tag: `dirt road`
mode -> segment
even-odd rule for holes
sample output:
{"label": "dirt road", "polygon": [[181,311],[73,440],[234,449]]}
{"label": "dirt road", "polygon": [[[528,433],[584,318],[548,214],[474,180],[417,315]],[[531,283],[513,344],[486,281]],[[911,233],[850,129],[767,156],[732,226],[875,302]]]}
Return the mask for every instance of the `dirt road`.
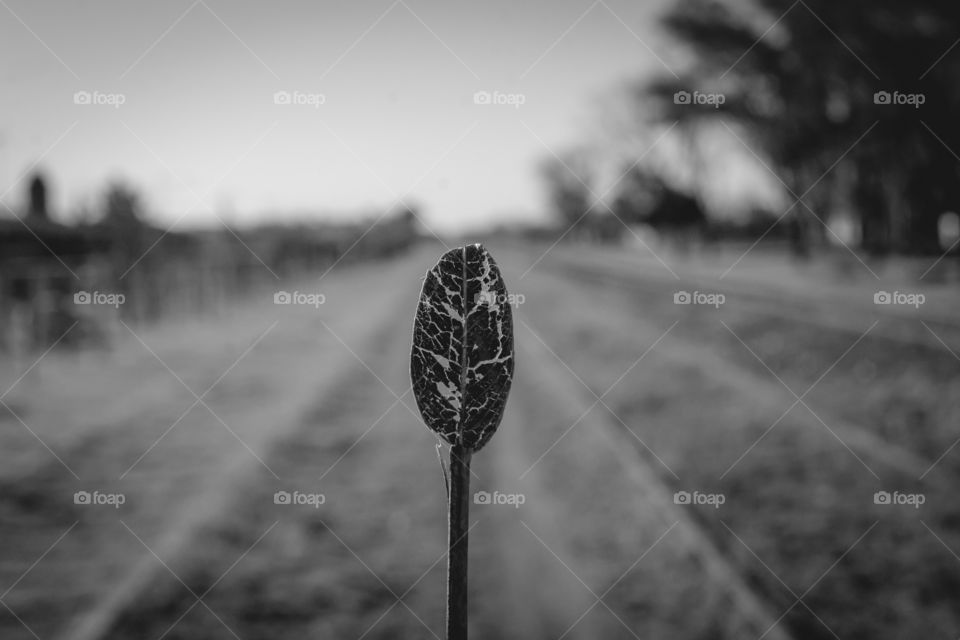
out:
{"label": "dirt road", "polygon": [[[222,317],[195,320],[190,326],[133,327],[110,354],[49,354],[3,398],[10,408],[0,423],[5,443],[0,558],[0,635],[5,638],[178,638],[427,637],[443,635],[445,493],[433,437],[420,421],[408,386],[409,333],[421,278],[442,248],[424,247],[402,258],[336,271],[321,282],[283,285],[325,295],[323,306],[274,306],[271,291]],[[633,298],[569,276],[564,265],[550,260],[520,279],[531,260],[525,251],[492,247],[514,291],[526,297],[517,309],[518,377],[499,433],[474,460],[472,489],[491,499],[471,506],[471,606],[473,634],[482,638],[832,637],[829,632],[883,628],[851,619],[834,602],[870,561],[857,555],[871,544],[906,534],[911,557],[935,557],[939,549],[926,531],[867,529],[878,516],[868,501],[879,480],[899,481],[920,465],[917,452],[856,424],[838,433],[863,437],[846,447],[800,408],[776,419],[792,400],[754,383],[759,373],[743,360],[722,360],[710,343],[674,339],[690,335],[682,323],[672,329],[668,303],[656,302],[649,314],[638,315]],[[923,484],[935,507],[922,515],[933,528],[951,515],[939,478]],[[674,503],[678,489],[725,495],[723,509]],[[122,506],[74,504],[75,491],[124,496]],[[912,628],[931,633],[950,620],[948,603],[932,602],[924,609],[940,616]],[[829,566],[837,589],[821,587],[799,606],[793,601]],[[886,585],[890,592],[909,592],[914,575]],[[856,553],[843,554],[864,530],[873,531]],[[833,400],[810,397],[811,407],[834,409]],[[821,549],[801,559],[792,548]],[[898,514],[889,526],[917,523]]]}

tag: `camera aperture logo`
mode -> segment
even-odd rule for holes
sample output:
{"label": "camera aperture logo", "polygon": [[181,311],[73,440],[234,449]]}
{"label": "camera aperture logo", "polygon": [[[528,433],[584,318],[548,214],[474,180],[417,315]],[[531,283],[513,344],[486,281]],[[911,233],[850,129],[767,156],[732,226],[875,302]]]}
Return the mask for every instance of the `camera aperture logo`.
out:
{"label": "camera aperture logo", "polygon": [[525,302],[525,295],[512,293],[506,294],[497,294],[491,291],[477,293],[474,302],[477,305],[492,305],[496,304],[501,305],[506,304],[517,307]]}
{"label": "camera aperture logo", "polygon": [[721,293],[714,293],[694,291],[695,292],[682,291],[678,291],[673,294],[673,302],[677,305],[702,305],[711,306],[718,308],[725,303],[725,295]]}
{"label": "camera aperture logo", "polygon": [[79,291],[74,294],[74,304],[81,305],[94,305],[111,306],[118,308],[125,303],[125,295],[121,293],[104,292],[96,291],[91,292],[85,291]]}
{"label": "camera aperture logo", "polygon": [[325,295],[320,293],[311,293],[296,291],[291,292],[283,291],[274,292],[274,304],[279,305],[299,305],[312,306],[316,308],[325,303]]}
{"label": "camera aperture logo", "polygon": [[86,106],[110,106],[117,108],[125,104],[126,100],[125,94],[119,93],[108,93],[95,90],[89,91],[82,90],[73,93],[73,103],[77,105]]}
{"label": "camera aperture logo", "polygon": [[317,509],[326,502],[324,493],[309,493],[297,491],[290,492],[279,490],[274,493],[273,500],[274,504],[281,505],[310,506]]}
{"label": "camera aperture logo", "polygon": [[511,106],[518,109],[527,102],[525,94],[519,93],[505,93],[495,90],[493,92],[485,91],[478,91],[473,94],[473,104],[480,105]]}
{"label": "camera aperture logo", "polygon": [[87,492],[89,491],[76,491],[73,496],[74,504],[85,506],[112,506],[117,509],[127,501],[124,493],[103,493],[99,491]]}
{"label": "camera aperture logo", "polygon": [[892,292],[882,291],[877,291],[873,297],[874,304],[879,305],[897,305],[912,306],[916,308],[925,303],[925,295],[921,293],[911,293],[896,291]]}
{"label": "camera aperture logo", "polygon": [[282,90],[273,93],[273,101],[275,105],[309,106],[317,109],[326,103],[326,94],[309,92],[303,92],[296,90],[291,92]]}
{"label": "camera aperture logo", "polygon": [[883,105],[912,106],[917,109],[926,102],[925,94],[921,93],[904,93],[897,91],[890,92],[881,90],[874,93],[873,100],[874,104],[879,105]]}
{"label": "camera aperture logo", "polygon": [[713,106],[716,110],[725,103],[726,99],[724,93],[706,93],[698,91],[690,92],[683,90],[674,93],[673,100],[676,105],[682,105]]}
{"label": "camera aperture logo", "polygon": [[474,494],[473,499],[474,504],[479,505],[510,505],[517,509],[526,502],[525,494],[517,493],[502,493],[498,491],[491,492],[483,491],[479,491]]}
{"label": "camera aperture logo", "polygon": [[917,509],[926,502],[925,494],[919,493],[905,493],[898,491],[889,492],[881,490],[874,493],[873,500],[874,504],[879,505],[893,505],[902,506],[900,505],[912,506]]}
{"label": "camera aperture logo", "polygon": [[724,494],[720,493],[705,493],[696,490],[692,492],[682,490],[674,493],[673,502],[678,505],[703,505],[712,506],[717,509],[726,502],[726,498]]}

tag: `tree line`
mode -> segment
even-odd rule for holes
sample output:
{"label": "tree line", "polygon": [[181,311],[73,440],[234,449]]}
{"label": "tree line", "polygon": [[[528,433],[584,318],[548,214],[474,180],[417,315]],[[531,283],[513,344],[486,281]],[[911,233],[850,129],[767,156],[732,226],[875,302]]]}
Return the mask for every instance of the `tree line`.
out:
{"label": "tree line", "polygon": [[842,242],[871,254],[940,254],[956,246],[944,245],[944,223],[955,227],[960,206],[960,82],[960,9],[950,0],[879,0],[869,3],[846,3],[827,0],[757,0],[737,7],[719,0],[680,0],[662,18],[662,24],[690,59],[681,69],[633,83],[626,97],[630,128],[669,128],[688,145],[691,179],[680,185],[650,163],[623,162],[629,169],[601,203],[591,182],[594,168],[575,150],[545,163],[543,174],[555,210],[566,224],[599,223],[612,214],[627,223],[642,222],[661,227],[701,224],[710,227],[710,201],[705,202],[696,177],[726,157],[702,151],[709,136],[724,132],[735,139],[767,169],[790,209],[768,212],[769,223],[790,240],[795,253],[806,255],[819,244],[830,240],[836,216],[846,215],[856,231]]}

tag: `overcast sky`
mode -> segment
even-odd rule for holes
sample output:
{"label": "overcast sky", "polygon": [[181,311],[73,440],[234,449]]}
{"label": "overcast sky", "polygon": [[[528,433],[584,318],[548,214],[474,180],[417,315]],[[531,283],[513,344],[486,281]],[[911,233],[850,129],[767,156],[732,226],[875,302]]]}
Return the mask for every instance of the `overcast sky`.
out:
{"label": "overcast sky", "polygon": [[[441,229],[463,228],[514,214],[535,215],[543,212],[543,195],[536,171],[536,159],[580,137],[600,95],[633,76],[667,71],[645,45],[669,60],[669,45],[657,24],[660,2],[541,0],[521,2],[427,2],[420,0],[352,2],[181,0],[158,2],[1,0],[0,5],[0,181],[5,191],[37,159],[51,177],[58,214],[97,196],[109,178],[126,178],[144,193],[153,220],[170,223],[185,215],[181,224],[211,222],[210,206],[229,219],[246,221],[278,212],[381,209],[400,197],[422,205],[427,220]],[[522,94],[523,105],[474,104],[476,91]],[[298,92],[305,104],[275,104],[276,91]],[[74,104],[74,93],[83,91],[108,104]],[[3,197],[10,206],[22,201],[22,184]]]}

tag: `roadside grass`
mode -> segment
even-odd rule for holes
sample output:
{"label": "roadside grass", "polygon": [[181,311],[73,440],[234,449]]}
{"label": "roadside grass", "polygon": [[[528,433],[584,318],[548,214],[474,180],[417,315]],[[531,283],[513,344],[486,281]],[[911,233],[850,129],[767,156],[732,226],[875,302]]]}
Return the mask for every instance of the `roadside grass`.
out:
{"label": "roadside grass", "polygon": [[[721,324],[701,312],[684,317],[669,301],[631,298],[603,288],[582,286],[564,318],[541,313],[540,334],[596,393],[604,392],[616,371],[625,371],[673,320],[681,321],[668,337],[609,392],[605,400],[613,411],[678,477],[666,471],[643,445],[636,450],[675,489],[723,494],[727,501],[718,509],[705,505],[687,507],[761,594],[784,612],[811,586],[805,601],[826,626],[800,604],[787,613],[786,623],[797,637],[853,637],[903,637],[904,630],[920,637],[942,637],[960,624],[951,596],[960,578],[960,564],[932,533],[952,549],[960,549],[956,526],[960,513],[948,482],[924,482],[884,466],[862,451],[857,454],[879,476],[879,480],[827,429],[802,414],[808,410],[798,404],[767,433],[779,416],[759,386],[755,394],[733,391],[720,376],[670,357],[671,348],[701,349],[710,358],[722,353],[731,371],[744,369],[779,384]],[[954,411],[948,392],[958,384],[945,351],[891,350],[888,341],[866,339],[805,399],[818,413],[826,407],[885,437],[890,433],[874,425],[896,421],[883,412],[911,395],[916,410]],[[726,313],[727,322],[746,341],[762,342],[773,331],[781,352],[770,366],[800,395],[857,337],[779,322],[752,325]],[[877,490],[924,493],[926,501],[919,509],[904,505],[875,505],[872,497]],[[917,420],[901,430],[911,432],[911,444],[926,441],[948,447],[945,421],[942,433],[918,433],[928,425]],[[590,309],[604,308],[604,322],[589,318]],[[866,363],[874,363],[869,377],[855,375]],[[781,410],[785,412],[794,399],[787,393]]]}

